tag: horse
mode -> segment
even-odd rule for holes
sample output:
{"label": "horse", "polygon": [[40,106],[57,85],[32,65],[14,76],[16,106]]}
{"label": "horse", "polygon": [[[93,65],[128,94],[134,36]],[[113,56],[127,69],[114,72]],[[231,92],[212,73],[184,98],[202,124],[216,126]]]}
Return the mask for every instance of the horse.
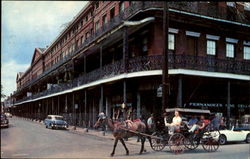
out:
{"label": "horse", "polygon": [[[105,124],[109,126],[113,132],[113,135],[115,139],[112,153],[110,155],[113,157],[115,153],[116,145],[117,147],[118,140],[121,142],[124,147],[126,151],[126,155],[129,155],[129,151],[124,141],[124,138],[129,138],[134,136],[138,136],[141,140],[141,149],[139,153],[141,155],[144,150],[144,144],[146,139],[145,136],[140,135],[139,133],[144,133],[145,133],[146,129],[146,125],[142,122],[139,120],[137,120],[133,122],[127,122],[127,126],[121,122],[119,121],[115,121],[113,122],[110,118],[106,118],[101,120],[98,119],[94,126],[94,128],[97,128],[105,122]],[[138,133],[134,133],[127,130],[130,130],[138,132]]]}

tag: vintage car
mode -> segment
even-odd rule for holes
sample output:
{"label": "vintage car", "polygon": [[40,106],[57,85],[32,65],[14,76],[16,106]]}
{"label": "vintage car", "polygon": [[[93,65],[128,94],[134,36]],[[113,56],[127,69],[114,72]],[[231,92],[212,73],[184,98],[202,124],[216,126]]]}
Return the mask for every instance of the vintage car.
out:
{"label": "vintage car", "polygon": [[59,129],[59,128],[63,129],[67,129],[68,128],[68,124],[67,123],[63,118],[62,116],[56,115],[48,115],[44,121],[45,127],[47,128],[56,129],[54,128]]}
{"label": "vintage car", "polygon": [[244,141],[248,143],[250,143],[250,128],[249,126],[244,128],[240,127],[242,128],[235,128],[234,126],[229,130],[220,130],[220,134],[219,141],[221,145],[223,145],[227,143],[228,142],[240,142]]}
{"label": "vintage car", "polygon": [[12,118],[12,114],[8,112],[4,114],[6,115],[6,116],[10,118]]}
{"label": "vintage car", "polygon": [[1,128],[4,127],[9,127],[9,122],[6,115],[5,114],[1,114]]}

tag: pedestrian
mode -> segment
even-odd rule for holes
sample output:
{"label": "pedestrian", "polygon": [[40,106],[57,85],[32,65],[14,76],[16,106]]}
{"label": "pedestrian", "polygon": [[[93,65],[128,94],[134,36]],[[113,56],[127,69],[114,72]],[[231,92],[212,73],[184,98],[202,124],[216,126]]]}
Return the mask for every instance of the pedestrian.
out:
{"label": "pedestrian", "polygon": [[153,128],[153,114],[150,114],[152,115],[148,118],[147,123],[148,128],[151,129]]}
{"label": "pedestrian", "polygon": [[224,130],[226,128],[225,123],[223,115],[220,119],[220,124],[219,128],[220,130]]}

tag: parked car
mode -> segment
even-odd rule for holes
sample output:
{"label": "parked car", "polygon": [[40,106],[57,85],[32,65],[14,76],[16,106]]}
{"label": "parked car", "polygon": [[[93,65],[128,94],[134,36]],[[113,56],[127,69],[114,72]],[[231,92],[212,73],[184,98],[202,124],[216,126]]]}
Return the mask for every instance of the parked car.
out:
{"label": "parked car", "polygon": [[1,114],[1,128],[4,127],[9,127],[9,122],[6,115],[5,114]]}
{"label": "parked car", "polygon": [[8,112],[4,114],[6,115],[6,116],[10,118],[12,118],[12,114]]}
{"label": "parked car", "polygon": [[233,126],[230,131],[226,129],[224,130],[220,130],[220,134],[219,141],[221,145],[223,145],[227,143],[228,142],[233,142],[240,141],[240,142],[244,141],[248,143],[250,143],[250,127],[240,127],[236,128]]}
{"label": "parked car", "polygon": [[54,128],[59,129],[59,128],[63,129],[67,129],[68,128],[68,124],[67,123],[63,118],[63,116],[55,115],[48,115],[44,121],[45,127],[47,128],[56,129]]}

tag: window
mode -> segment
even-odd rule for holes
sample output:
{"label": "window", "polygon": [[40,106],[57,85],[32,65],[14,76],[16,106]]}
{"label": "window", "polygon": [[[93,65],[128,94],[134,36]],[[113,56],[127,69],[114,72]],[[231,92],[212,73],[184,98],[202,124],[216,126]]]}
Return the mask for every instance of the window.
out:
{"label": "window", "polygon": [[207,54],[210,55],[215,55],[216,53],[216,42],[212,40],[207,40]]}
{"label": "window", "polygon": [[96,33],[99,28],[99,21],[97,21],[95,27],[95,31]]}
{"label": "window", "polygon": [[99,2],[98,1],[95,5],[96,10],[99,6]]}
{"label": "window", "polygon": [[197,37],[189,36],[187,36],[187,54],[192,56],[196,56],[197,54],[197,41],[198,41]]}
{"label": "window", "polygon": [[250,60],[250,46],[244,46],[243,54],[243,58],[247,60]]}
{"label": "window", "polygon": [[104,25],[105,24],[107,23],[107,16],[105,14],[102,19]]}
{"label": "window", "polygon": [[173,34],[169,34],[168,37],[168,46],[169,50],[174,50],[175,48],[175,35]]}
{"label": "window", "polygon": [[123,12],[125,8],[124,3],[125,2],[121,2],[119,6],[119,11],[122,12]]}
{"label": "window", "polygon": [[85,20],[87,23],[88,19],[88,15],[86,15]]}
{"label": "window", "polygon": [[234,44],[227,43],[226,46],[226,57],[230,57],[233,58],[234,56]]}
{"label": "window", "polygon": [[115,8],[113,7],[110,11],[110,19],[113,19],[115,15]]}
{"label": "window", "polygon": [[85,43],[84,42],[84,36],[81,36],[81,44]]}

